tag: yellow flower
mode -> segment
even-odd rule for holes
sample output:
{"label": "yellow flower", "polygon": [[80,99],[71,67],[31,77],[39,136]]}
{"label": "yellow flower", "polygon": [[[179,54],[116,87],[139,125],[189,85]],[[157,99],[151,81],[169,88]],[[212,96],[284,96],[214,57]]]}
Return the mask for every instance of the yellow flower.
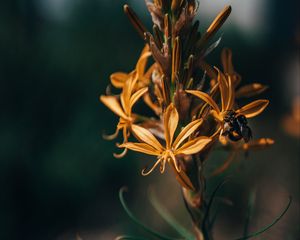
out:
{"label": "yellow flower", "polygon": [[197,137],[183,144],[183,142],[191,136],[202,123],[202,119],[200,119],[193,121],[183,128],[174,141],[174,135],[178,125],[179,118],[177,110],[172,103],[171,103],[163,114],[164,131],[165,139],[165,146],[162,146],[161,144],[150,131],[133,123],[131,130],[132,129],[133,134],[142,142],[138,143],[127,142],[129,143],[124,143],[119,147],[124,147],[135,151],[145,153],[145,154],[157,156],[157,160],[153,166],[149,170],[143,169],[142,174],[145,176],[149,174],[160,164],[160,172],[164,173],[166,163],[170,164],[175,172],[178,180],[184,187],[193,189],[193,186],[183,171],[182,171],[176,156],[182,154],[191,155],[199,152],[212,140],[207,137]]}
{"label": "yellow flower", "polygon": [[[135,86],[137,81],[137,75],[134,71],[129,78],[124,84],[122,93],[120,95],[120,100],[118,96],[101,96],[100,98],[101,102],[105,105],[118,116],[120,117],[119,122],[115,133],[109,136],[105,136],[103,137],[109,140],[116,138],[120,130],[123,130],[123,142],[127,142],[130,131],[129,131],[133,122],[135,121],[136,117],[132,112],[132,108],[142,95],[147,92],[148,88],[146,87],[142,88],[135,92],[134,91]],[[128,149],[124,149],[124,151],[120,154],[114,154],[114,156],[118,158],[123,157],[126,153]]]}
{"label": "yellow flower", "polygon": [[267,106],[269,102],[268,100],[262,99],[254,101],[238,109],[234,109],[235,97],[235,92],[232,80],[229,74],[226,79],[225,75],[217,68],[218,73],[217,82],[219,88],[221,101],[221,109],[218,105],[214,99],[208,94],[200,91],[194,90],[186,90],[186,92],[191,94],[199,98],[204,101],[212,107],[211,113],[217,121],[221,124],[221,128],[218,130],[223,130],[224,124],[224,119],[229,111],[235,111],[236,116],[243,115],[247,118],[251,118],[256,116],[260,114]]}
{"label": "yellow flower", "polygon": [[134,74],[138,75],[137,76],[137,79],[142,86],[143,87],[149,83],[149,77],[147,76],[152,69],[152,66],[145,74],[145,70],[149,56],[151,56],[151,52],[150,52],[148,44],[147,43],[142,51],[142,52],[136,65],[136,69],[129,73],[121,72],[116,72],[110,75],[111,84],[115,87],[118,88],[122,88],[125,86],[125,82]]}

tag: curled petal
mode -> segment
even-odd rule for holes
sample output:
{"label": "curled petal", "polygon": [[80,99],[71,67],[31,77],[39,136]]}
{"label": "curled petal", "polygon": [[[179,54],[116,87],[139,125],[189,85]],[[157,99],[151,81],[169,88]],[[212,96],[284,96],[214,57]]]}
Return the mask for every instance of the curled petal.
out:
{"label": "curled petal", "polygon": [[147,176],[148,175],[160,164],[161,160],[162,159],[158,159],[152,167],[148,170],[146,169],[148,168],[144,168],[141,173],[143,176]]}
{"label": "curled petal", "polygon": [[262,112],[263,112],[265,108],[266,108],[270,101],[262,99],[264,100],[257,100],[251,103],[244,106],[236,111],[237,114],[240,115],[245,115],[246,118],[250,118],[254,117],[258,115]]}
{"label": "curled petal", "polygon": [[199,152],[206,147],[207,143],[208,145],[212,140],[211,138],[205,137],[199,137],[187,142],[178,149],[177,149],[175,154],[186,154],[186,155],[198,153]]}
{"label": "curled petal", "polygon": [[254,84],[250,84],[240,87],[236,92],[236,97],[240,98],[241,97],[251,97],[260,94],[265,91],[268,87],[268,86],[257,83],[252,83]]}
{"label": "curled petal", "polygon": [[218,106],[215,101],[211,98],[211,96],[206,93],[200,91],[192,90],[186,90],[186,92],[191,94],[199,98],[207,103],[219,114],[220,112],[220,110]]}
{"label": "curled petal", "polygon": [[113,156],[116,158],[121,158],[125,156],[127,152],[127,148],[125,148],[121,153],[117,154],[118,153],[113,153]]}
{"label": "curled petal", "polygon": [[201,125],[203,121],[202,119],[198,119],[196,120],[195,120],[190,123],[185,127],[184,127],[175,140],[173,144],[173,148],[176,149],[179,147],[182,142],[186,139]]}

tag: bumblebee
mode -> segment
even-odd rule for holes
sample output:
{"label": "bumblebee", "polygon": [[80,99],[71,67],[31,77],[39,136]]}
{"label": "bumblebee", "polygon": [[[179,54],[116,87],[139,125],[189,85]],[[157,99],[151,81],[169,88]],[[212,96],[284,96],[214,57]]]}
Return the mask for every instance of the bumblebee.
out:
{"label": "bumblebee", "polygon": [[226,113],[226,114],[224,118],[224,128],[223,135],[228,137],[231,141],[238,141],[242,139],[247,143],[252,137],[252,132],[250,128],[247,124],[248,124],[247,118],[243,115],[237,115],[235,111],[231,110]]}

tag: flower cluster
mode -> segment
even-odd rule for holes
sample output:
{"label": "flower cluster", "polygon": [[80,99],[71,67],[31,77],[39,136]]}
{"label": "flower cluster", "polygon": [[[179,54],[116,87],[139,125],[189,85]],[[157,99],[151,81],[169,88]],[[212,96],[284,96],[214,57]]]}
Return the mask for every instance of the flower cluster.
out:
{"label": "flower cluster", "polygon": [[[194,0],[156,0],[152,2],[146,1],[147,6],[154,24],[151,32],[144,26],[136,14],[128,5],[124,5],[124,10],[132,24],[145,41],[145,46],[137,62],[135,69],[129,73],[119,72],[110,75],[111,86],[120,90],[120,94],[115,95],[109,94],[100,96],[100,101],[120,118],[114,134],[109,136],[103,136],[107,139],[115,139],[122,130],[123,142],[116,147],[124,149],[121,154],[114,154],[115,157],[123,157],[128,149],[157,157],[153,166],[142,170],[142,175],[147,175],[159,166],[160,172],[164,173],[167,163],[171,166],[179,183],[186,189],[196,190],[200,187],[195,178],[199,180],[199,171],[191,166],[191,162],[198,161],[202,163],[207,160],[209,153],[213,151],[215,145],[219,145],[232,153],[257,149],[273,144],[273,140],[267,138],[252,140],[252,131],[247,121],[264,111],[270,101],[263,99],[255,100],[243,106],[239,105],[239,98],[252,97],[263,92],[267,87],[258,83],[240,86],[241,77],[234,69],[232,62],[232,51],[224,48],[221,54],[222,68],[214,67],[207,63],[206,57],[218,44],[220,40],[212,42],[214,36],[232,11],[230,6],[225,7],[203,34],[199,32],[199,21],[193,21],[198,8],[198,3]],[[138,101],[142,102],[152,110],[154,117],[147,117],[133,111],[135,105]],[[217,174],[225,170],[232,158],[230,158],[212,174]],[[152,64],[148,63],[151,58]],[[192,171],[197,171],[196,175]]]}

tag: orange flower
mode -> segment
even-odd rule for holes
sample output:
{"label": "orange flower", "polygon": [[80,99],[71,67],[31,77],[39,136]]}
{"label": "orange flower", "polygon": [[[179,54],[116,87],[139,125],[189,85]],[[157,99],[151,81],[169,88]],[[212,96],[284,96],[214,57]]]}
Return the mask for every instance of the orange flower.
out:
{"label": "orange flower", "polygon": [[212,140],[208,137],[197,137],[184,143],[182,143],[192,135],[202,123],[202,119],[200,119],[193,121],[183,128],[174,141],[174,135],[178,125],[179,118],[177,110],[172,103],[171,103],[166,110],[163,115],[164,124],[165,146],[162,146],[161,144],[150,131],[137,125],[133,124],[131,128],[133,133],[142,143],[135,143],[129,142],[121,144],[120,147],[124,147],[132,150],[150,155],[157,156],[157,160],[153,166],[149,170],[143,169],[142,174],[145,176],[149,174],[160,164],[160,172],[164,173],[166,163],[169,163],[175,171],[180,183],[185,187],[191,189],[193,188],[185,173],[181,169],[176,158],[177,155],[184,154],[191,155],[199,152]]}
{"label": "orange flower", "polygon": [[204,101],[212,107],[211,113],[214,117],[221,125],[218,131],[222,130],[220,135],[222,135],[222,131],[224,126],[224,118],[228,112],[233,110],[236,114],[236,116],[243,115],[247,118],[251,118],[256,116],[260,114],[267,106],[269,102],[268,100],[262,99],[254,101],[238,109],[234,109],[235,97],[235,92],[231,77],[228,74],[227,79],[224,75],[219,69],[217,69],[218,73],[218,77],[217,77],[220,94],[221,102],[221,109],[218,105],[214,99],[208,94],[200,91],[194,90],[186,90],[186,92],[191,94],[199,98]]}
{"label": "orange flower", "polygon": [[[123,132],[123,142],[127,142],[130,131],[129,131],[133,122],[135,121],[136,117],[132,112],[132,108],[137,101],[141,98],[143,94],[147,92],[148,88],[146,87],[142,88],[135,92],[134,91],[135,86],[137,81],[137,75],[134,71],[129,77],[129,79],[124,83],[123,90],[119,97],[117,96],[101,96],[100,98],[101,102],[107,106],[110,110],[120,117],[119,122],[115,133],[109,136],[104,136],[105,139],[110,140],[116,138],[120,130],[124,131]],[[128,149],[124,149],[124,151],[120,154],[114,154],[114,156],[118,158],[123,157],[126,153]]]}

